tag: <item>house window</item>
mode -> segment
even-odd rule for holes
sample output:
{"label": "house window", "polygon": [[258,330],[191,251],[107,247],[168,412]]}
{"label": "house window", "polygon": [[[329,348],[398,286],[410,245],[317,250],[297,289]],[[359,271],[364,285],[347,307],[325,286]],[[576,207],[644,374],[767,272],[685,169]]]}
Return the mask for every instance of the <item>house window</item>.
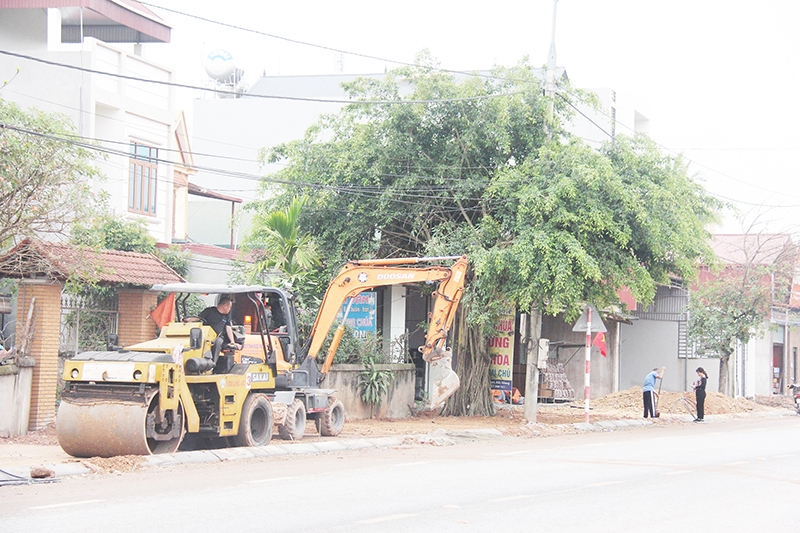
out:
{"label": "house window", "polygon": [[129,211],[151,215],[156,215],[158,149],[137,143],[131,143],[130,148],[129,171]]}

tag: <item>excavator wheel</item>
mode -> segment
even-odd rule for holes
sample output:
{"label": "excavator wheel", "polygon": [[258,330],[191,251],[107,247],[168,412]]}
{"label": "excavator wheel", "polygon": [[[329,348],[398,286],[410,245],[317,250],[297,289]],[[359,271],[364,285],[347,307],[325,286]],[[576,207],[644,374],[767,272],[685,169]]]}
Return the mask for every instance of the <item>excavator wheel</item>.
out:
{"label": "excavator wheel", "polygon": [[244,401],[242,412],[240,420],[238,434],[233,438],[237,446],[264,446],[268,445],[272,436],[273,424],[273,413],[271,404],[266,395],[259,393],[251,393]]}
{"label": "excavator wheel", "polygon": [[326,410],[316,415],[315,422],[318,433],[322,436],[338,436],[341,432],[343,428],[345,417],[344,407],[342,401],[330,397],[328,406]]}
{"label": "excavator wheel", "polygon": [[306,422],[306,411],[304,403],[299,399],[295,399],[292,404],[288,405],[285,419],[283,423],[278,426],[280,438],[284,440],[298,440],[302,438],[305,432]]}
{"label": "excavator wheel", "polygon": [[184,415],[183,406],[180,402],[176,411],[167,411],[163,420],[158,421],[159,394],[155,394],[143,402],[99,399],[89,400],[62,399],[57,416],[57,434],[59,443],[66,453],[75,457],[111,457],[121,455],[145,455],[176,452],[185,434]]}

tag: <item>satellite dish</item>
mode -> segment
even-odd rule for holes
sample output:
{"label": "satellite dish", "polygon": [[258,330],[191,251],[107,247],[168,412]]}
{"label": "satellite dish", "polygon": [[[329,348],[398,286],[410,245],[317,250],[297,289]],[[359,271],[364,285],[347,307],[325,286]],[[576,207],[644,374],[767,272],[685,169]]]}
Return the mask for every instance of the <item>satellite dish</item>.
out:
{"label": "satellite dish", "polygon": [[204,63],[204,67],[206,72],[210,78],[220,81],[227,79],[231,76],[234,71],[235,67],[232,55],[224,49],[215,49],[206,56]]}

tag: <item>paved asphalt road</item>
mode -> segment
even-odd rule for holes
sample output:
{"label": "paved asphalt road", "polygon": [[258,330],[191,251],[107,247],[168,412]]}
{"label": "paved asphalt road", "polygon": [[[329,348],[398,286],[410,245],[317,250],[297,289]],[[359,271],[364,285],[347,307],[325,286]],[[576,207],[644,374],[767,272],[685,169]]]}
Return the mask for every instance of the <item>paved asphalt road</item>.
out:
{"label": "paved asphalt road", "polygon": [[534,439],[488,438],[456,445],[364,450],[155,468],[114,476],[65,478],[61,483],[0,487],[0,532],[54,531],[219,532],[228,531],[281,532],[389,532],[580,531],[584,532],[763,531],[800,531],[800,417],[724,420],[683,426],[651,426],[626,430]]}

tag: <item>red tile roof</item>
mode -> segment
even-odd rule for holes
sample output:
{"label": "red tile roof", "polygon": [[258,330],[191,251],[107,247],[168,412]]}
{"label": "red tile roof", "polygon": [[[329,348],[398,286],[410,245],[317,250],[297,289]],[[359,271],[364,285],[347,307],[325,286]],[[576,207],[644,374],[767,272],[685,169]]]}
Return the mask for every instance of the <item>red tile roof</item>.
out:
{"label": "red tile roof", "polygon": [[88,248],[59,243],[25,240],[0,256],[0,276],[16,278],[29,277],[43,277],[60,280],[64,280],[71,277],[103,284],[117,284],[143,286],[180,282],[184,279],[154,255],[141,253],[107,250],[99,251]]}

